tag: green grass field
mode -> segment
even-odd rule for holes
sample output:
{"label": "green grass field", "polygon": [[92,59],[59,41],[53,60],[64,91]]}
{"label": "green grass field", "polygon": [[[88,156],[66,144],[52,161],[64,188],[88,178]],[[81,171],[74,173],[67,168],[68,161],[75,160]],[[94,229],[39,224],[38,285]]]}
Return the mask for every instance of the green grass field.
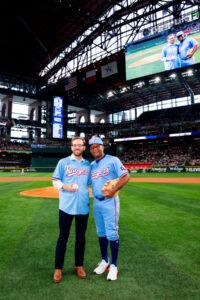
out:
{"label": "green grass field", "polygon": [[53,173],[51,172],[27,172],[23,174],[21,173],[5,172],[0,172],[0,177],[24,177],[22,176],[29,177],[51,177]]}
{"label": "green grass field", "polygon": [[162,177],[167,178],[198,178],[200,177],[200,173],[131,173],[130,175],[133,179],[134,177],[139,178],[161,178],[159,177],[164,178]]}
{"label": "green grass field", "polygon": [[[176,177],[176,178],[180,177],[184,177],[186,178],[191,177],[193,178],[200,177],[200,173],[131,173],[130,176],[134,178],[135,177],[143,177],[141,178],[148,177],[169,177],[173,178]],[[18,173],[4,172],[0,172],[0,177],[24,177],[22,176],[29,177],[52,177],[52,172],[50,173],[46,172],[41,172],[23,173],[25,174]]]}
{"label": "green grass field", "polygon": [[[120,299],[143,300],[200,300],[200,237],[199,233],[200,225],[200,184],[134,183],[128,183],[120,193],[121,208],[120,215],[120,231],[119,274],[117,282],[106,282],[106,274],[99,276],[91,274],[100,258],[100,254],[92,210],[90,215],[86,239],[85,268],[88,274],[87,279],[83,280],[77,278],[74,271],[74,225],[72,228],[67,250],[62,282],[58,284],[52,282],[55,248],[58,235],[58,199],[28,197],[19,195],[19,191],[48,186],[52,186],[50,181],[38,181],[34,182],[0,182],[0,299],[10,300],[55,299]],[[150,174],[162,176],[173,176],[173,174]],[[149,174],[133,174],[133,176],[145,176]],[[200,174],[191,174],[190,177],[194,177]],[[176,173],[174,177],[183,176]],[[44,174],[50,177],[52,174]],[[183,174],[185,178],[189,174]]]}

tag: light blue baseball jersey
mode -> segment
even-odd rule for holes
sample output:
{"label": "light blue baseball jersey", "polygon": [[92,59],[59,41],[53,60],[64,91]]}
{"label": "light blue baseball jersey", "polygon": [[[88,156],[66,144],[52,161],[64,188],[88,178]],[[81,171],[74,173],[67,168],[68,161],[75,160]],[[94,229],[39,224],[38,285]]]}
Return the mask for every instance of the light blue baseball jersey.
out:
{"label": "light blue baseball jersey", "polygon": [[71,215],[88,214],[90,209],[88,184],[91,184],[90,173],[91,168],[90,164],[87,160],[83,159],[80,161],[74,160],[73,155],[60,160],[57,165],[52,177],[52,180],[60,180],[64,184],[68,185],[72,183],[78,184],[79,189],[75,192],[70,192],[66,190],[62,189],[59,190],[59,209]]}
{"label": "light blue baseball jersey", "polygon": [[195,63],[194,56],[190,58],[187,58],[187,54],[188,50],[192,48],[197,45],[198,45],[198,43],[195,39],[191,38],[186,38],[181,42],[179,44],[179,55],[181,59],[181,67],[194,64]]}
{"label": "light blue baseball jersey", "polygon": [[109,155],[106,154],[102,159],[93,161],[91,164],[91,173],[92,187],[93,195],[97,197],[103,197],[102,193],[101,191],[105,182],[112,179],[115,179],[124,175],[128,172],[119,159],[116,157]]}
{"label": "light blue baseball jersey", "polygon": [[96,160],[91,163],[91,171],[92,189],[94,197],[93,207],[94,215],[97,231],[98,237],[107,237],[107,239],[113,241],[118,240],[119,236],[118,235],[118,227],[119,211],[120,207],[118,195],[112,198],[106,198],[102,201],[98,200],[96,197],[100,198],[104,198],[101,191],[103,186],[105,182],[109,180],[118,178],[124,175],[128,172],[121,162],[118,158],[110,155],[106,155],[101,159],[96,161]]}
{"label": "light blue baseball jersey", "polygon": [[[162,57],[166,59],[164,62],[165,68],[165,70],[172,70],[179,67],[178,49],[178,45],[174,44],[168,44],[167,46],[163,48],[162,53]],[[168,60],[169,58],[173,58],[172,57],[176,58],[173,60]]]}

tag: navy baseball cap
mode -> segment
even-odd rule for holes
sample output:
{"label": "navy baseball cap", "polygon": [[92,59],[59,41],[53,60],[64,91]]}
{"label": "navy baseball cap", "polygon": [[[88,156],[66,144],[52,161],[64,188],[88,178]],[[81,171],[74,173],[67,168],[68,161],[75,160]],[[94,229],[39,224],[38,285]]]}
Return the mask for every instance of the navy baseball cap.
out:
{"label": "navy baseball cap", "polygon": [[103,140],[102,142],[101,138],[94,136],[89,140],[89,145],[97,144],[102,145],[103,145]]}
{"label": "navy baseball cap", "polygon": [[176,35],[178,37],[185,34],[184,33],[183,31],[179,31]]}

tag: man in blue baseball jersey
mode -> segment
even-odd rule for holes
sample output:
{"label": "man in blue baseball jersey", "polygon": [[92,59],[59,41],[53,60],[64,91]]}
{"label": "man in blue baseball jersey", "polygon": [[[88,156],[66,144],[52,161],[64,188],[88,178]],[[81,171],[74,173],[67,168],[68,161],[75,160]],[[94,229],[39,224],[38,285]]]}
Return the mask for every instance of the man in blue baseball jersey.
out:
{"label": "man in blue baseball jersey", "polygon": [[[95,160],[91,164],[91,171],[92,189],[94,197],[93,205],[94,215],[97,231],[99,238],[99,243],[101,252],[102,260],[94,270],[94,273],[98,275],[104,273],[109,266],[109,261],[107,251],[109,240],[110,242],[111,254],[112,258],[107,279],[108,280],[117,280],[118,269],[117,268],[117,263],[119,244],[118,228],[119,208],[119,197],[114,195],[119,190],[128,182],[129,178],[128,172],[118,158],[110,155],[104,154],[104,148],[102,140],[98,137],[92,137],[89,141],[90,151]],[[113,189],[107,189],[102,195],[102,189],[105,182],[112,179],[116,179],[117,178],[119,179],[116,185]]]}
{"label": "man in blue baseball jersey", "polygon": [[[179,50],[179,56],[181,60],[181,67],[182,67],[194,64],[195,63],[194,54],[197,51],[198,47],[198,42],[193,38],[188,38],[190,37],[185,38],[184,35],[183,31],[179,31],[176,36],[180,43],[178,44]],[[191,52],[189,54],[188,52],[191,48]]]}
{"label": "man in blue baseball jersey", "polygon": [[55,269],[53,279],[54,282],[60,282],[62,279],[62,272],[67,243],[73,218],[75,216],[76,226],[75,258],[75,270],[79,278],[86,278],[86,274],[83,266],[85,246],[85,234],[87,226],[90,205],[89,200],[89,194],[88,185],[91,184],[90,179],[90,163],[84,159],[83,160],[82,154],[86,147],[85,144],[85,140],[80,137],[74,137],[71,142],[71,148],[72,152],[71,156],[61,159],[58,163],[52,177],[53,184],[59,191],[59,224],[60,232],[56,247],[55,264]]}
{"label": "man in blue baseball jersey", "polygon": [[175,35],[174,34],[170,34],[168,37],[169,44],[165,47],[163,48],[161,58],[164,62],[165,70],[172,70],[179,67],[178,47],[178,45],[176,44],[174,44],[175,39]]}

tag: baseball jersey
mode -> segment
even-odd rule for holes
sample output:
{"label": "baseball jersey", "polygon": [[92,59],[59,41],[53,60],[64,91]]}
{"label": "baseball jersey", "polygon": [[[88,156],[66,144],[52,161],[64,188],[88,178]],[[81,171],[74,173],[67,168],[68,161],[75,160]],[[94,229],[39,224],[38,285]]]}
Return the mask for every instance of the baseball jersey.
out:
{"label": "baseball jersey", "polygon": [[83,159],[80,161],[76,160],[73,155],[60,160],[57,165],[53,174],[52,179],[54,181],[62,182],[61,186],[64,184],[68,185],[75,182],[78,186],[78,190],[75,192],[70,192],[64,189],[59,188],[59,209],[67,213],[72,215],[83,214],[89,214],[89,194],[88,185],[91,184],[90,177],[90,164],[87,160]]}
{"label": "baseball jersey", "polygon": [[[179,67],[178,49],[178,45],[174,44],[168,44],[167,46],[163,48],[162,53],[162,57],[165,58],[164,64],[165,66],[165,70],[171,70]],[[176,59],[172,60],[168,60],[168,58],[172,58],[173,57]]]}
{"label": "baseball jersey", "polygon": [[126,169],[118,158],[113,156],[109,155],[106,154],[104,157],[99,160],[96,160],[91,163],[91,173],[92,187],[93,195],[96,197],[103,197],[103,195],[101,191],[103,186],[106,181],[120,177],[128,173],[127,169]]}
{"label": "baseball jersey", "polygon": [[179,55],[181,59],[181,66],[185,66],[184,65],[185,62],[187,66],[188,65],[194,64],[195,60],[194,62],[194,56],[190,58],[187,58],[187,54],[188,50],[192,48],[197,45],[198,45],[198,43],[195,39],[191,38],[186,38],[181,42],[179,44]]}

